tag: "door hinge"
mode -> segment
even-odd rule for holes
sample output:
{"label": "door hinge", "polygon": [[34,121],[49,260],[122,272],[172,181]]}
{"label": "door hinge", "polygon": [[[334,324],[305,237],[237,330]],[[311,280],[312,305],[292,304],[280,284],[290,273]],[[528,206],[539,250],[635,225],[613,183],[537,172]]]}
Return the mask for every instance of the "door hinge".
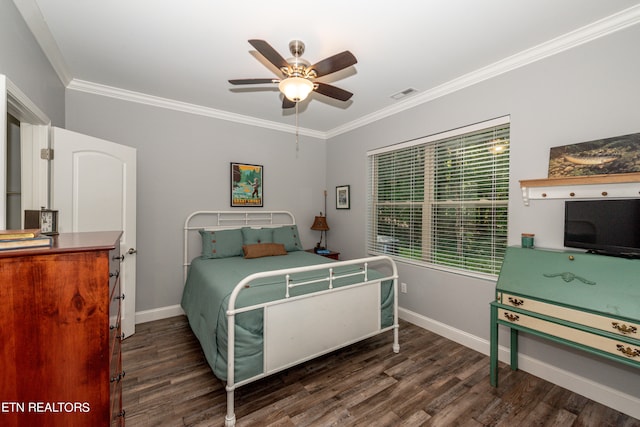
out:
{"label": "door hinge", "polygon": [[52,149],[41,149],[41,159],[46,160],[53,160],[54,156],[54,150]]}

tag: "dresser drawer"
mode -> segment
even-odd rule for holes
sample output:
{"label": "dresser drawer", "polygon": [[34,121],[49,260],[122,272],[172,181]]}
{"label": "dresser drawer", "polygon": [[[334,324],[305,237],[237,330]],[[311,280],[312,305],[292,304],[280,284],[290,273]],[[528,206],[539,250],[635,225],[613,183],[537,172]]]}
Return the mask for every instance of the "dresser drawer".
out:
{"label": "dresser drawer", "polygon": [[548,303],[542,302],[537,300],[505,293],[498,293],[498,300],[501,304],[515,307],[524,310],[564,320],[613,333],[640,340],[640,324],[621,320],[614,318],[573,309]]}
{"label": "dresser drawer", "polygon": [[640,367],[640,345],[633,345],[625,342],[591,333],[541,319],[517,312],[506,310],[502,308],[498,308],[498,320],[511,324],[524,327],[556,337],[596,349],[608,353],[635,361]]}
{"label": "dresser drawer", "polygon": [[121,261],[119,244],[118,242],[115,248],[109,252],[109,293],[112,294],[115,288],[119,281],[121,265],[120,266]]}
{"label": "dresser drawer", "polygon": [[120,354],[122,335],[120,323],[121,321],[120,310],[117,314],[112,320],[110,317],[110,322],[113,322],[110,325],[109,338],[110,336],[110,349],[109,356],[110,354],[110,361],[114,355]]}
{"label": "dresser drawer", "polygon": [[111,427],[125,427],[125,412],[122,408],[122,385],[120,384],[111,396],[112,401],[111,414]]}
{"label": "dresser drawer", "polygon": [[121,355],[119,352],[115,355],[115,363],[112,364],[112,370],[110,388],[110,400],[111,404],[110,408],[111,414],[111,426],[119,426],[124,425],[124,413],[122,409],[122,383],[125,373],[122,369],[122,364]]}

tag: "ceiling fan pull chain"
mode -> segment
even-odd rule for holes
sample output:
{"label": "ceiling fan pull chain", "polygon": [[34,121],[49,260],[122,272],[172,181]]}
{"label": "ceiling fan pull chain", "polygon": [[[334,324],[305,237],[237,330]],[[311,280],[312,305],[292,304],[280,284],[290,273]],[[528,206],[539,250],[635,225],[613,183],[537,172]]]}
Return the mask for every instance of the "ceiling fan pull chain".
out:
{"label": "ceiling fan pull chain", "polygon": [[298,158],[299,150],[299,136],[298,117],[298,102],[296,102],[295,105],[295,115],[296,135],[296,158]]}

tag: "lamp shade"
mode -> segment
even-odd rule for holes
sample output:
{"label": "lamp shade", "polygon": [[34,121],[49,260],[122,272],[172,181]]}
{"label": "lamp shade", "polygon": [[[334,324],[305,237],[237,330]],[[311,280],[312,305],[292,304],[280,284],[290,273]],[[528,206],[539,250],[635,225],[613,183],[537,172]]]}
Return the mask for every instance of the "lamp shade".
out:
{"label": "lamp shade", "polygon": [[298,102],[304,100],[313,89],[314,85],[310,80],[304,78],[298,77],[290,77],[283,80],[279,83],[279,89],[285,96],[285,97],[294,102]]}
{"label": "lamp shade", "polygon": [[326,217],[322,216],[315,216],[314,222],[312,226],[311,227],[312,230],[322,231],[326,231],[330,229],[326,221]]}

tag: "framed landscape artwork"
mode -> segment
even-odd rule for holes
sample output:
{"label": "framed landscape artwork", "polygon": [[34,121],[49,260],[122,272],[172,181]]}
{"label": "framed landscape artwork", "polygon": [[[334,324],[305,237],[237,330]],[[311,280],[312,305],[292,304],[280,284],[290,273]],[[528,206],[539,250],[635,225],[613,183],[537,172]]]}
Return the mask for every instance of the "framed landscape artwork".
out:
{"label": "framed landscape artwork", "polygon": [[231,187],[230,191],[231,197],[231,207],[263,207],[263,166],[243,163],[231,163]]}
{"label": "framed landscape artwork", "polygon": [[336,209],[350,209],[350,186],[348,185],[336,186]]}
{"label": "framed landscape artwork", "polygon": [[553,178],[576,176],[602,175],[640,172],[640,133],[631,134],[556,147],[552,147],[550,151],[548,177]]}

